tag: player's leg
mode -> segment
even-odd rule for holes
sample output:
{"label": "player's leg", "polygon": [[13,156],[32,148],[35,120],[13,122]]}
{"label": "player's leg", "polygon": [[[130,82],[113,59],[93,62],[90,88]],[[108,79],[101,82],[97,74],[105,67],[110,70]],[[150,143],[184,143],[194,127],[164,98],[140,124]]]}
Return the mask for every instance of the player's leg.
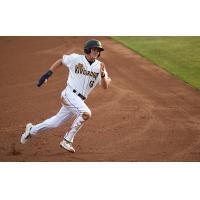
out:
{"label": "player's leg", "polygon": [[75,151],[74,147],[72,146],[74,138],[77,133],[86,121],[91,117],[91,113],[90,110],[87,110],[86,112],[79,114],[77,114],[77,118],[74,121],[69,132],[66,133],[64,137],[64,141],[63,139],[60,143],[60,146],[69,151],[70,152],[74,153]]}
{"label": "player's leg", "polygon": [[30,135],[34,135],[42,131],[47,130],[53,128],[55,128],[59,126],[67,120],[71,118],[74,115],[73,110],[70,109],[70,107],[62,106],[59,112],[54,116],[44,121],[43,122],[36,125],[33,125],[30,123],[27,124],[25,131],[22,135],[21,138],[21,142],[22,144],[26,143],[26,141],[32,136]]}
{"label": "player's leg", "polygon": [[91,112],[87,106],[85,106],[85,112],[78,114],[76,118],[71,126],[71,127],[70,131],[66,133],[64,137],[66,141],[67,140],[69,142],[73,143],[74,138],[77,133],[84,124],[91,116]]}
{"label": "player's leg", "polygon": [[76,134],[87,120],[91,117],[91,112],[90,110],[83,100],[70,90],[70,88],[69,88],[64,92],[66,93],[62,93],[63,97],[67,103],[71,105],[76,113],[76,117],[77,116],[72,125],[70,131],[65,134],[64,139],[69,142],[72,143],[73,143],[73,140]]}
{"label": "player's leg", "polygon": [[66,106],[62,106],[58,113],[54,116],[48,119],[47,119],[41,123],[38,124],[33,126],[30,132],[33,135],[45,130],[46,130],[59,127],[62,124],[73,116],[74,114],[71,109]]}
{"label": "player's leg", "polygon": [[74,107],[74,111],[76,112],[76,118],[71,126],[71,127],[70,131],[65,134],[64,139],[60,144],[62,147],[69,151],[74,152],[75,152],[74,148],[72,146],[73,141],[75,136],[80,129],[83,125],[91,116],[91,112],[87,105],[86,105],[82,99],[72,92],[71,93],[69,89],[64,95],[63,95],[66,101],[67,102]]}

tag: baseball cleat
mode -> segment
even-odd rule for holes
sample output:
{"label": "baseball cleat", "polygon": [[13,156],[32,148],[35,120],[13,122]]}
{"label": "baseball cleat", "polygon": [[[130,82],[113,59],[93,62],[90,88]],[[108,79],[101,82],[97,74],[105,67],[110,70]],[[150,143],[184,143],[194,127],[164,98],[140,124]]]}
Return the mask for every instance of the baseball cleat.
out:
{"label": "baseball cleat", "polygon": [[64,140],[60,142],[60,146],[66,150],[72,153],[75,153],[75,149],[73,148],[72,143],[65,140]]}
{"label": "baseball cleat", "polygon": [[21,143],[21,144],[25,144],[27,141],[31,136],[30,131],[33,125],[31,124],[33,123],[28,123],[26,126],[25,131],[21,136],[21,141],[20,139]]}

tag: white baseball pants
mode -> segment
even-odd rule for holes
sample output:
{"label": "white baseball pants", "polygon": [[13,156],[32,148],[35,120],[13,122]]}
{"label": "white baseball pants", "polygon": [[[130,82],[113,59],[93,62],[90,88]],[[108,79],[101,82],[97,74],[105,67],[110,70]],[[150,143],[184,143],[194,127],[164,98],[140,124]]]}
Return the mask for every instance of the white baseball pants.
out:
{"label": "white baseball pants", "polygon": [[66,104],[63,104],[63,105],[58,113],[54,116],[44,121],[43,122],[33,126],[30,133],[34,135],[42,131],[58,127],[69,119],[76,114],[76,118],[71,126],[71,127],[70,131],[66,133],[64,137],[67,141],[72,142],[75,136],[78,131],[82,126],[85,120],[83,119],[82,114],[85,113],[90,113],[91,116],[91,112],[87,105],[84,102],[77,94],[73,93],[73,89],[69,86],[68,86],[63,90],[61,94],[61,98],[63,98]]}

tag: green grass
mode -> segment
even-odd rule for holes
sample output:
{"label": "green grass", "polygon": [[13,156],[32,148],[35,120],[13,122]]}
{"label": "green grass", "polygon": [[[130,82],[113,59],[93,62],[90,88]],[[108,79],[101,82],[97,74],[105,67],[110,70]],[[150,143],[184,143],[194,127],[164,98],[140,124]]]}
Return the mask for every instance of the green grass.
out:
{"label": "green grass", "polygon": [[116,36],[111,38],[120,42],[131,49],[150,60],[154,63],[165,69],[170,73],[180,78],[192,86],[196,88],[200,89],[200,36],[193,36],[195,37],[189,36]]}

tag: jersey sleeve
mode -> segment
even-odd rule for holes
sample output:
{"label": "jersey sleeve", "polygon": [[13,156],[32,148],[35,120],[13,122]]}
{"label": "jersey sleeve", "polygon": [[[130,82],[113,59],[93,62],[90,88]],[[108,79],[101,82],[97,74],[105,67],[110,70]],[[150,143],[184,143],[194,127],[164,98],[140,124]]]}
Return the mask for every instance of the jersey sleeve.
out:
{"label": "jersey sleeve", "polygon": [[72,67],[75,60],[77,56],[77,54],[71,54],[69,55],[63,55],[62,64],[69,68],[71,68]]}

